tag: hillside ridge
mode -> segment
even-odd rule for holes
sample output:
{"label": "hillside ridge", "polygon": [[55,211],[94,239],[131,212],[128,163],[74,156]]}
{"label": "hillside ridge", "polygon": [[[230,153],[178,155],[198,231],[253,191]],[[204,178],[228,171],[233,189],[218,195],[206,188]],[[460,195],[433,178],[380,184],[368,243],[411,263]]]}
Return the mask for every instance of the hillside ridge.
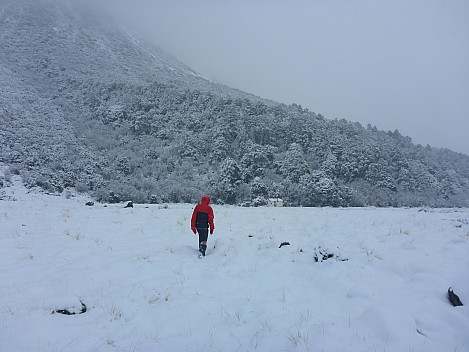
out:
{"label": "hillside ridge", "polygon": [[4,124],[0,134],[0,161],[9,165],[13,173],[21,174],[27,186],[38,185],[49,191],[59,192],[70,186],[104,201],[119,201],[129,199],[142,203],[167,201],[178,202],[195,202],[204,194],[210,194],[215,202],[260,205],[269,197],[282,197],[288,205],[313,206],[469,206],[469,156],[442,149],[414,145],[410,137],[402,136],[398,130],[386,132],[370,125],[366,127],[343,120],[329,120],[296,104],[287,106],[209,81],[160,49],[84,7],[66,1],[21,0],[7,2],[0,12],[0,113]]}

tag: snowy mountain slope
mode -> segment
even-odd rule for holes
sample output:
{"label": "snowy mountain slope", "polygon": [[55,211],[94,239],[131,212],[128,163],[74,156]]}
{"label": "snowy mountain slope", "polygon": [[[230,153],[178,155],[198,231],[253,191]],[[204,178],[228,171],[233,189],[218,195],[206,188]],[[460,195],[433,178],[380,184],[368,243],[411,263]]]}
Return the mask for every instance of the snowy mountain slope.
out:
{"label": "snowy mountain slope", "polygon": [[[49,190],[59,190],[69,186],[80,186],[79,183],[99,185],[103,183],[103,173],[111,173],[106,168],[107,160],[94,146],[95,141],[90,139],[79,127],[88,132],[97,116],[86,116],[83,108],[92,103],[94,93],[90,88],[95,84],[109,85],[122,84],[132,86],[158,82],[207,90],[223,96],[236,91],[207,81],[177,60],[154,46],[119,27],[103,14],[92,13],[87,6],[65,0],[3,1],[0,14],[0,110],[2,125],[0,132],[0,143],[3,147],[0,153],[0,160],[9,163],[15,172],[22,172],[29,184],[38,185]],[[110,133],[103,132],[102,136]]]}
{"label": "snowy mountain slope", "polygon": [[[120,204],[85,206],[86,197],[50,196],[26,190],[16,176],[2,191],[10,201],[0,200],[0,246],[1,270],[0,347],[2,351],[150,351],[433,351],[466,351],[469,347],[468,327],[469,286],[467,277],[469,242],[469,213],[467,209],[287,208],[242,208],[230,206],[214,206],[216,232],[209,240],[208,256],[199,261],[196,255],[197,239],[188,228],[193,204],[139,205],[127,210]],[[453,308],[445,296],[450,285],[466,305]],[[81,301],[87,306],[87,313],[68,316],[51,312],[62,309],[80,313]],[[320,248],[335,257],[316,261]],[[279,247],[286,240],[291,245]]]}
{"label": "snowy mountain slope", "polygon": [[[56,93],[67,90],[67,85],[83,81],[108,82],[125,82],[129,84],[154,82],[183,84],[189,87],[192,83],[197,89],[206,86],[213,91],[222,90],[221,86],[209,82],[185,65],[159,48],[121,27],[95,7],[90,8],[85,4],[76,1],[62,0],[21,0],[17,1],[6,1],[0,14],[2,20],[0,25],[3,33],[0,38],[2,46],[2,62],[7,64],[26,81],[33,81],[39,86],[42,82],[44,90]],[[224,87],[225,91],[230,91],[229,87]]]}
{"label": "snowy mountain slope", "polygon": [[22,0],[8,3],[2,12],[3,22],[2,29],[4,34],[2,38],[4,53],[8,58],[14,58],[17,70],[24,70],[24,76],[29,79],[32,73],[37,73],[36,79],[54,78],[58,82],[65,77],[70,79],[84,77],[88,78],[93,77],[97,80],[143,80],[153,78],[147,76],[149,72],[154,72],[154,77],[164,78],[164,71],[171,71],[173,78],[177,72],[181,71],[182,65],[175,60],[171,62],[161,56],[156,56],[155,51],[141,50],[138,46],[129,44],[125,37],[117,31],[110,31],[108,26],[97,18],[83,9],[78,9],[79,4],[72,5],[66,1],[53,1],[45,0],[33,1]]}
{"label": "snowy mountain slope", "polygon": [[21,174],[27,186],[40,186],[49,192],[59,192],[71,187],[91,194],[100,201],[131,199],[142,204],[160,201],[194,202],[204,193],[210,194],[216,201],[230,204],[263,203],[267,197],[282,197],[288,204],[307,206],[467,206],[469,202],[469,157],[449,151],[414,145],[410,137],[402,136],[398,131],[386,132],[341,120],[328,120],[295,104],[288,106],[259,98],[206,80],[179,61],[98,13],[77,1],[59,0],[9,0],[1,3],[0,22],[0,161],[9,165],[13,173]]}

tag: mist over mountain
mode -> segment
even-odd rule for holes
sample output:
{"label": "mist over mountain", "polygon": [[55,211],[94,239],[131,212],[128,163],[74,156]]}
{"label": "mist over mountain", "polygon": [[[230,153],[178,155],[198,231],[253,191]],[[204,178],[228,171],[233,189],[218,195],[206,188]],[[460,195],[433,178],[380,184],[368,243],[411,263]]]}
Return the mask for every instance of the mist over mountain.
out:
{"label": "mist over mountain", "polygon": [[344,120],[329,120],[296,104],[286,106],[209,81],[160,49],[124,29],[97,11],[77,2],[41,0],[2,1],[0,11],[0,162],[9,165],[11,172],[21,174],[28,186],[39,186],[51,192],[59,192],[69,187],[93,194],[99,201],[133,200],[137,202],[195,202],[205,193],[220,202],[261,204],[269,197],[282,197],[288,204],[307,206],[469,206],[469,156],[444,150],[412,144],[411,137],[402,136],[398,131],[388,132]]}

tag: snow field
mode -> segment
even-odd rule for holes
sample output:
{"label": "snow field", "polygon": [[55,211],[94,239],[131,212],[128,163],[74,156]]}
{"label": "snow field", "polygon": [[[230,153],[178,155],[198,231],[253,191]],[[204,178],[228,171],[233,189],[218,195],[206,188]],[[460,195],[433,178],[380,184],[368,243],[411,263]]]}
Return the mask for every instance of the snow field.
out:
{"label": "snow field", "polygon": [[[0,351],[322,351],[469,351],[469,209],[287,208],[245,208],[215,205],[215,234],[210,237],[206,258],[197,259],[197,238],[190,230],[189,223],[194,204],[139,205],[125,210],[122,204],[85,206],[86,198],[79,196],[68,198],[25,191],[17,181],[3,190],[6,200],[0,200],[0,256],[3,270],[0,275]],[[446,291],[451,285],[466,306],[453,308],[447,300]],[[79,313],[82,300],[87,305],[87,313],[68,316],[51,312],[62,308]],[[320,249],[335,256],[326,260],[315,261]],[[291,245],[279,247],[280,243],[287,241]]]}

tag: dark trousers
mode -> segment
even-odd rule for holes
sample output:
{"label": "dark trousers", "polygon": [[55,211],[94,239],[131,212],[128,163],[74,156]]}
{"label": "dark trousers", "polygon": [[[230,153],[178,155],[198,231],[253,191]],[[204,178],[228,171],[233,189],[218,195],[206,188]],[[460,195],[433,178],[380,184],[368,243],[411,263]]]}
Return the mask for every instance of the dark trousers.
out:
{"label": "dark trousers", "polygon": [[205,252],[207,248],[208,230],[208,228],[197,228],[197,231],[199,235],[199,250],[203,256],[205,256]]}
{"label": "dark trousers", "polygon": [[208,228],[197,228],[197,230],[199,237],[199,245],[202,242],[207,242],[208,236]]}

